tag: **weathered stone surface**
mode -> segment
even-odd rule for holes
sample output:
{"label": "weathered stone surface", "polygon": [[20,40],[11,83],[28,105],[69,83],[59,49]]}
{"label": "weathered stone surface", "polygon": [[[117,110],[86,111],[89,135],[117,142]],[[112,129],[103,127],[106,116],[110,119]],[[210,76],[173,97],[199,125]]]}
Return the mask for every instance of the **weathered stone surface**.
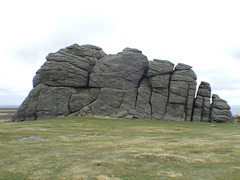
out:
{"label": "weathered stone surface", "polygon": [[230,110],[229,111],[230,107],[225,100],[221,99],[218,95],[214,94],[212,95],[211,116],[211,121],[220,122],[232,122],[233,120],[232,114]]}
{"label": "weathered stone surface", "polygon": [[171,81],[170,89],[169,100],[168,102],[171,103],[180,104],[184,104],[186,103],[186,99],[188,94],[188,84],[186,82],[180,81]]}
{"label": "weathered stone surface", "polygon": [[80,89],[78,93],[76,94],[72,94],[69,101],[69,107],[70,113],[73,113],[78,111],[95,101],[98,97],[100,93],[100,88],[91,88],[87,89]]}
{"label": "weathered stone surface", "polygon": [[178,64],[175,68],[175,70],[189,70],[193,67],[182,63],[178,63]]}
{"label": "weathered stone surface", "polygon": [[[154,119],[163,120],[164,115],[166,112],[166,108],[169,96],[169,86],[171,74],[173,70],[173,64],[168,61],[163,61],[155,60],[154,62],[159,65],[159,64],[163,64],[166,68],[166,70],[165,71],[160,68],[160,72],[149,78],[152,89],[151,100],[150,98],[151,110],[151,117]],[[158,74],[163,73],[160,75]]]}
{"label": "weathered stone surface", "polygon": [[212,108],[222,109],[226,109],[229,110],[230,108],[230,107],[225,100],[219,98],[215,98],[213,105],[212,103]]}
{"label": "weathered stone surface", "polygon": [[110,116],[112,117],[115,118],[123,118],[127,116],[128,115],[129,115],[127,111],[121,111],[116,114]]}
{"label": "weathered stone surface", "polygon": [[60,86],[75,87],[86,87],[88,83],[89,74],[87,70],[80,69],[66,62],[62,62],[61,65],[59,62],[53,61],[47,61],[41,68],[38,72],[38,76],[40,83],[42,83],[49,86],[57,86],[62,87]]}
{"label": "weathered stone surface", "polygon": [[157,75],[150,78],[151,86],[154,88],[168,88],[169,84],[170,74],[166,74],[162,75]]}
{"label": "weathered stone surface", "polygon": [[186,111],[186,116],[185,121],[191,121],[192,119],[192,114],[194,101],[195,93],[196,89],[195,91],[195,85],[193,90],[192,88],[191,90],[191,86],[190,84],[188,94],[185,107]]}
{"label": "weathered stone surface", "polygon": [[210,120],[210,104],[211,88],[209,83],[202,81],[200,85],[199,86],[196,99],[195,98],[194,108],[193,112],[192,121],[196,121],[209,122]]}
{"label": "weathered stone surface", "polygon": [[184,63],[179,63],[175,68],[171,77],[169,87],[170,87],[169,92],[169,96],[166,110],[166,114],[165,114],[163,119],[168,120],[171,118],[184,121],[189,120],[191,119],[192,111],[193,108],[189,105],[192,105],[193,103],[195,91],[196,79],[196,75],[193,71],[191,66],[183,64]]}
{"label": "weathered stone surface", "polygon": [[98,61],[93,70],[93,72],[90,76],[90,81],[89,86],[92,87],[108,88],[121,89],[138,88],[140,81],[144,74],[146,74],[148,67],[148,61],[146,57],[141,53],[135,49],[132,50],[128,48],[123,51],[123,52],[116,55],[114,55],[108,56]]}
{"label": "weathered stone surface", "polygon": [[204,102],[202,108],[202,121],[205,122],[209,122],[210,120],[210,105],[211,107],[210,103],[210,99],[208,97],[204,97],[204,101],[202,102]]}
{"label": "weathered stone surface", "polygon": [[85,45],[79,46],[78,44],[74,44],[66,48],[67,52],[77,56],[84,57],[88,57],[96,59],[100,59],[104,57],[105,55],[106,57],[106,53],[103,51],[101,50],[103,49],[97,46],[89,45]]}
{"label": "weathered stone surface", "polygon": [[69,108],[69,101],[71,94],[76,93],[76,91],[74,88],[66,87],[47,87],[49,88],[43,90],[40,92],[37,104],[37,108],[36,113],[37,119],[43,119],[52,118],[60,116],[66,116],[70,113]]}
{"label": "weathered stone surface", "polygon": [[84,87],[88,86],[89,75],[92,71],[95,64],[96,64],[97,60],[106,56],[104,52],[100,48],[93,46],[88,45],[86,46],[80,46],[76,44],[63,49],[62,49],[55,53],[51,53],[47,56],[47,60],[41,68],[41,69],[37,71],[37,75],[35,77],[33,81],[34,87],[39,84],[42,83],[49,86],[53,86],[57,87],[61,86],[68,87]]}
{"label": "weathered stone surface", "polygon": [[33,79],[33,87],[35,87],[41,83],[40,80],[39,74],[36,74]]}
{"label": "weathered stone surface", "polygon": [[174,64],[166,60],[162,60],[154,59],[153,61],[149,61],[149,68],[147,76],[150,77],[158,75],[167,74],[171,74],[173,72]]}
{"label": "weathered stone surface", "polygon": [[121,104],[119,108],[119,111],[127,111],[132,115],[130,111],[135,109],[136,105],[137,97],[137,93],[138,89],[136,88],[132,88],[134,89],[129,89],[125,91],[124,95],[122,96],[122,100]]}
{"label": "weathered stone surface", "polygon": [[166,108],[168,97],[158,92],[162,90],[160,88],[157,92],[156,89],[152,92],[152,93],[151,101],[152,109],[152,117],[153,119],[157,119],[162,120],[166,111]]}
{"label": "weathered stone surface", "polygon": [[99,46],[86,45],[80,46],[74,43],[74,45],[61,49],[57,53],[52,53],[47,56],[47,60],[37,72],[33,80],[33,89],[29,94],[13,117],[13,121],[19,121],[45,119],[61,116],[103,116],[128,119],[141,118],[163,120],[191,121],[209,121],[211,111],[211,121],[224,122],[231,120],[231,115],[230,108],[227,102],[214,95],[212,104],[210,106],[211,88],[207,82],[201,82],[197,95],[195,99],[196,83],[197,77],[191,66],[181,63],[174,68],[174,64],[166,60],[158,60],[148,61],[146,56],[139,49],[126,48],[121,52],[115,55],[106,55]]}
{"label": "weathered stone surface", "polygon": [[175,70],[171,78],[172,81],[182,81],[195,84],[196,86],[196,79],[197,79],[196,75],[193,71],[189,69],[190,70]]}
{"label": "weathered stone surface", "polygon": [[32,120],[36,120],[37,118],[37,114],[36,116],[37,110],[38,100],[40,93],[42,90],[46,90],[48,87],[42,84],[39,85],[35,87],[35,88],[31,90],[29,94],[18,109],[14,116],[12,117],[13,121],[19,121]]}
{"label": "weathered stone surface", "polygon": [[211,89],[210,84],[204,81],[202,81],[199,87],[198,91],[198,95],[204,97],[209,97],[210,99],[211,95]]}
{"label": "weathered stone surface", "polygon": [[194,108],[193,112],[192,121],[202,121],[202,110],[204,99],[202,96],[197,96],[194,103]]}
{"label": "weathered stone surface", "polygon": [[141,81],[140,86],[138,89],[138,92],[136,104],[136,115],[141,118],[151,118],[152,110],[152,106],[150,101],[152,94],[152,88],[150,84],[150,82],[148,78],[146,78]]}
{"label": "weathered stone surface", "polygon": [[166,109],[167,113],[164,116],[164,120],[168,120],[169,121],[173,120],[180,121],[184,121],[186,117],[185,109],[185,105],[181,104],[168,103]]}
{"label": "weathered stone surface", "polygon": [[123,100],[122,98],[124,95],[126,91],[126,90],[113,89],[109,88],[102,88],[99,96],[93,103],[89,105],[89,107],[91,110],[91,114],[96,115],[102,115],[107,116],[113,114],[117,114],[119,109],[121,105]]}

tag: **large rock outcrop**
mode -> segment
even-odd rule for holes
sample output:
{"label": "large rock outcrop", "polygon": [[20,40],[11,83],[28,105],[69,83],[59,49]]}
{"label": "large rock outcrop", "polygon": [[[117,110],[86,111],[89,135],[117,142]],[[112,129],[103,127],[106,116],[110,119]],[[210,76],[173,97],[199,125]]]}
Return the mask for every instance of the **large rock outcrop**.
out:
{"label": "large rock outcrop", "polygon": [[47,60],[37,72],[33,80],[33,89],[29,94],[13,117],[13,121],[19,121],[45,119],[61,116],[91,116],[95,115],[106,116],[110,116],[120,118],[140,118],[164,120],[193,121],[201,121],[208,122],[212,121],[221,122],[226,122],[231,121],[231,115],[230,108],[225,101],[213,94],[213,104],[210,107],[211,86],[206,82],[202,82],[199,87],[196,99],[195,96],[197,77],[191,66],[180,63],[176,66],[172,63],[166,60],[158,60],[148,61],[147,57],[140,51],[136,49],[126,48],[121,52],[115,55],[107,55],[100,47],[89,45],[80,46],[75,44],[58,51],[47,56]]}

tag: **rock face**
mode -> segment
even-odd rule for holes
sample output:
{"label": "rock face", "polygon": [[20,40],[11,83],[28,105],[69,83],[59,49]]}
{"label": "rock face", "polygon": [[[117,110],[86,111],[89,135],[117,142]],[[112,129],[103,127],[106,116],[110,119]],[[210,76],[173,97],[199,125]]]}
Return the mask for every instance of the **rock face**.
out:
{"label": "rock face", "polygon": [[230,107],[225,100],[221,99],[218,95],[214,94],[212,96],[211,113],[211,121],[219,122],[220,123],[222,122],[233,121],[233,119],[231,111],[230,112]]}
{"label": "rock face", "polygon": [[193,72],[192,67],[181,63],[176,66],[174,71],[170,79],[169,90],[169,96],[165,114],[164,119],[169,120],[175,119],[174,120],[187,121],[191,120],[193,105],[196,87],[197,82],[196,81],[197,78],[195,73]]}
{"label": "rock face", "polygon": [[199,87],[196,98],[195,99],[196,83],[197,77],[191,66],[180,63],[174,67],[174,64],[166,60],[158,60],[148,61],[147,57],[140,51],[136,49],[126,48],[121,52],[115,55],[107,55],[100,47],[89,45],[80,46],[75,44],[58,51],[47,56],[47,60],[37,72],[33,80],[33,88],[16,113],[13,117],[13,121],[19,121],[45,119],[61,116],[91,116],[95,115],[106,116],[111,116],[117,118],[141,118],[163,120],[194,121],[201,121],[208,122],[212,121],[221,122],[226,122],[231,121],[231,115],[230,108],[226,102],[214,94],[212,99],[213,103],[210,106],[211,88],[207,82],[202,82]]}
{"label": "rock face", "polygon": [[194,108],[192,120],[195,121],[200,121],[209,122],[210,114],[210,105],[211,89],[210,84],[206,82],[201,82],[201,84],[199,86],[198,93],[197,91],[197,96],[194,103]]}

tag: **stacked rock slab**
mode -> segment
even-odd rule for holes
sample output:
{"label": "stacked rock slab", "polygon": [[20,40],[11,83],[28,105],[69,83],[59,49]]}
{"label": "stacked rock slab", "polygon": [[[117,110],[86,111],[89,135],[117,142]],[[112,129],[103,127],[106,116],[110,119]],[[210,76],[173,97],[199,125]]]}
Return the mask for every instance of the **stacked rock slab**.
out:
{"label": "stacked rock slab", "polygon": [[164,120],[173,120],[186,121],[190,121],[191,119],[193,107],[193,103],[196,89],[196,80],[197,78],[191,66],[180,63],[175,67],[175,69],[170,79],[169,90],[169,95],[166,110],[166,112],[164,116]]}
{"label": "stacked rock slab", "polygon": [[195,98],[193,114],[192,119],[192,121],[198,121],[209,122],[210,120],[210,105],[211,89],[210,84],[206,82],[202,81],[200,85],[199,86],[196,98]]}
{"label": "stacked rock slab", "polygon": [[230,107],[225,100],[221,99],[218,95],[214,94],[212,96],[211,113],[211,122],[219,122],[219,123],[232,121],[233,119],[232,114],[230,110]]}
{"label": "stacked rock slab", "polygon": [[[120,118],[140,118],[164,120],[172,120],[189,121],[193,118],[200,117],[201,121],[206,121],[209,104],[205,103],[201,107],[202,116],[197,115],[198,107],[193,105],[196,86],[196,75],[193,71],[191,66],[180,63],[174,68],[174,64],[166,60],[158,60],[148,61],[147,57],[140,51],[136,49],[127,48],[115,55],[107,55],[100,47],[89,45],[80,46],[75,44],[58,51],[47,56],[47,60],[37,72],[33,80],[33,88],[16,113],[13,117],[13,121],[19,121],[45,119],[62,116],[108,116]],[[214,96],[211,116],[214,121],[220,122],[225,120],[230,117],[228,107]],[[198,97],[210,97],[205,91],[207,85],[203,83],[198,91]],[[198,104],[196,99],[194,105]]]}
{"label": "stacked rock slab", "polygon": [[[149,62],[149,67],[147,76],[141,85],[144,86],[147,80],[148,82],[148,86],[150,85],[149,89],[148,94],[150,94],[150,98],[148,102],[149,103],[151,108],[150,111],[150,118],[162,120],[166,112],[166,108],[168,100],[169,92],[169,86],[170,78],[173,72],[174,64],[166,60],[159,60],[155,59],[155,60]],[[144,117],[142,113],[141,114],[142,110],[137,108],[137,111],[140,116],[140,117]],[[137,107],[141,106],[142,102],[137,102]],[[139,100],[141,96],[143,96],[141,91],[139,91]],[[147,102],[143,102],[143,104],[147,104],[148,103]]]}
{"label": "stacked rock slab", "polygon": [[115,114],[119,114],[132,115],[131,111],[135,109],[136,100],[138,88],[142,78],[147,73],[148,63],[147,57],[143,55],[141,51],[135,49],[125,48],[123,52],[116,55],[111,55],[104,58],[98,61],[93,70],[93,72],[90,76],[89,84],[89,88],[101,88],[99,97],[91,104],[80,112],[86,114],[91,113],[98,115],[102,115],[106,116]]}
{"label": "stacked rock slab", "polygon": [[[99,90],[91,90],[90,92],[86,92],[88,88],[89,75],[93,72],[93,68],[98,60],[106,56],[102,49],[96,46],[89,45],[85,45],[81,46],[75,44],[64,49],[59,50],[58,52],[49,54],[46,59],[48,59],[37,72],[33,80],[33,85],[34,87],[17,111],[13,118],[14,121],[34,120],[51,118],[61,116],[66,116],[80,109],[87,104],[96,99],[99,94]],[[81,98],[85,100],[80,102]],[[84,94],[89,94],[88,96]]]}

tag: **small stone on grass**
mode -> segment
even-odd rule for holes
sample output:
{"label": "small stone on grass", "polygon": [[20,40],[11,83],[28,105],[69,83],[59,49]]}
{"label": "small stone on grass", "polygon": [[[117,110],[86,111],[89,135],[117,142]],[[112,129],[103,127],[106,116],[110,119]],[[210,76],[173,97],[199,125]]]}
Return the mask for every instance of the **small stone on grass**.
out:
{"label": "small stone on grass", "polygon": [[87,136],[85,135],[80,135],[76,136],[76,138],[85,138]]}
{"label": "small stone on grass", "polygon": [[48,141],[51,139],[46,139],[36,136],[32,136],[28,137],[25,137],[17,140],[20,141]]}

